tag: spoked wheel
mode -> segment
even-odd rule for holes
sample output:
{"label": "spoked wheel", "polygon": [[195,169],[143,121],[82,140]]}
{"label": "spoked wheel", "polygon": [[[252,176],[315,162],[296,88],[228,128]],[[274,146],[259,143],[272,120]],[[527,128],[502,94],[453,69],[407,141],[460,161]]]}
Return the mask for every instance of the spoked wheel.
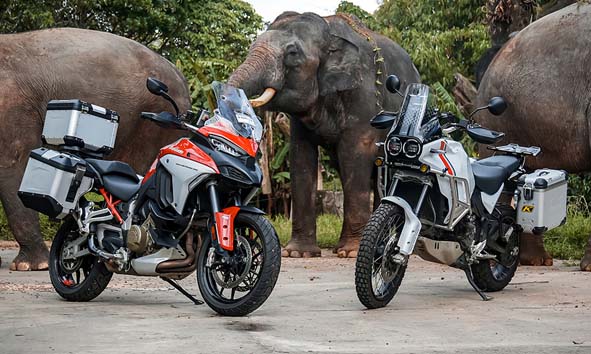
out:
{"label": "spoked wheel", "polygon": [[357,295],[362,304],[370,309],[385,307],[395,295],[405,274],[406,266],[392,262],[393,256],[397,254],[396,246],[405,222],[404,212],[398,206],[383,202],[373,213],[364,230],[356,262],[355,280]]}
{"label": "spoked wheel", "polygon": [[90,301],[99,295],[107,286],[112,276],[112,272],[108,271],[104,263],[100,262],[99,258],[89,253],[87,247],[87,238],[80,235],[78,231],[78,227],[76,223],[73,219],[68,219],[62,225],[58,231],[52,243],[50,253],[49,272],[51,281],[54,288],[59,295],[69,301]]}
{"label": "spoked wheel", "polygon": [[280,270],[281,258],[279,241],[274,229],[268,220],[260,215],[245,213],[239,213],[234,220],[234,249],[230,254],[230,262],[222,262],[222,258],[217,254],[211,245],[211,239],[207,236],[199,250],[198,259],[197,279],[200,291],[206,303],[214,310],[222,315],[233,316],[244,316],[260,307],[270,295],[276,283]]}
{"label": "spoked wheel", "polygon": [[496,254],[498,261],[494,260],[485,260],[471,265],[475,283],[481,290],[491,292],[499,291],[505,288],[511,281],[516,271],[519,260],[519,238],[520,234],[515,227],[515,210],[510,207],[496,207],[501,214],[502,228],[501,236],[496,241],[507,251],[501,254],[492,250],[490,252]]}

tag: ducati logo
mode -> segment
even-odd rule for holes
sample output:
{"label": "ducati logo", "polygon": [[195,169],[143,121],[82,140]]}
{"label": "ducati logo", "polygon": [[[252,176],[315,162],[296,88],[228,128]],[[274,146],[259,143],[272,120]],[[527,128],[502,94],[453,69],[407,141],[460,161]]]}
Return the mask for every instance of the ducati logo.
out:
{"label": "ducati logo", "polygon": [[532,205],[524,205],[522,208],[522,212],[531,213],[533,212],[534,208],[534,206]]}

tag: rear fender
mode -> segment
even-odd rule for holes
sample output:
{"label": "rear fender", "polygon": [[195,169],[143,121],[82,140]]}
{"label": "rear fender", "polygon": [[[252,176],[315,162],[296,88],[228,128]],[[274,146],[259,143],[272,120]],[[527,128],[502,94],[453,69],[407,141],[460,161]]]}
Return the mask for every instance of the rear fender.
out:
{"label": "rear fender", "polygon": [[399,239],[397,245],[401,254],[408,256],[412,253],[420,231],[422,226],[420,221],[409,204],[402,198],[394,196],[390,196],[382,198],[382,202],[384,202],[396,205],[403,209],[405,216],[405,223]]}
{"label": "rear fender", "polygon": [[234,243],[234,222],[235,218],[239,213],[244,212],[253,214],[266,215],[263,211],[255,207],[249,206],[232,206],[215,213],[216,231],[217,240],[221,248],[228,251],[233,251]]}

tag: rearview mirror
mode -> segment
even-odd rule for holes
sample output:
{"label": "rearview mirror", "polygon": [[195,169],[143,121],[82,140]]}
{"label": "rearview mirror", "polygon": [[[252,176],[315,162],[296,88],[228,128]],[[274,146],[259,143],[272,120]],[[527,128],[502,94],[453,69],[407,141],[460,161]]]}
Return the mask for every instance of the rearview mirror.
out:
{"label": "rearview mirror", "polygon": [[490,99],[490,100],[487,107],[490,113],[497,116],[502,114],[506,109],[507,108],[507,104],[505,100],[501,97],[497,96]]}
{"label": "rearview mirror", "polygon": [[154,78],[150,77],[147,80],[146,84],[147,88],[151,93],[155,95],[162,96],[163,94],[168,92],[168,88],[167,85],[160,81]]}
{"label": "rearview mirror", "polygon": [[388,91],[392,93],[397,93],[400,88],[401,84],[399,77],[396,75],[391,75],[387,77],[385,84]]}

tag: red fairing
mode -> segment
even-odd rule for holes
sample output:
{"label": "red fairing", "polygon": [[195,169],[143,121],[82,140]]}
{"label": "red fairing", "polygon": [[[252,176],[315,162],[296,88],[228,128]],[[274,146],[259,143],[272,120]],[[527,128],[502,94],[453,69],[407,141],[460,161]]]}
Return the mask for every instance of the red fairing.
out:
{"label": "red fairing", "polygon": [[203,135],[207,137],[211,135],[217,135],[222,137],[230,141],[235,144],[242,149],[249,155],[252,157],[256,157],[256,153],[258,150],[258,146],[257,142],[253,139],[246,138],[232,134],[224,130],[216,128],[212,126],[206,126],[199,129],[199,132]]}
{"label": "red fairing", "polygon": [[156,171],[156,167],[158,163],[159,159],[158,158],[154,160],[148,171],[142,180],[142,184],[144,184]]}
{"label": "red fairing", "polygon": [[216,225],[216,230],[218,242],[223,249],[230,251],[232,251],[234,247],[234,220],[240,209],[239,207],[229,207],[224,209],[220,212],[215,213]]}
{"label": "red fairing", "polygon": [[142,184],[146,182],[156,171],[156,167],[160,158],[166,155],[171,154],[192,160],[205,165],[213,169],[218,174],[219,170],[213,159],[207,154],[201,150],[198,146],[186,138],[183,138],[173,143],[162,148],[159,153],[158,158],[153,163],[142,181]]}

